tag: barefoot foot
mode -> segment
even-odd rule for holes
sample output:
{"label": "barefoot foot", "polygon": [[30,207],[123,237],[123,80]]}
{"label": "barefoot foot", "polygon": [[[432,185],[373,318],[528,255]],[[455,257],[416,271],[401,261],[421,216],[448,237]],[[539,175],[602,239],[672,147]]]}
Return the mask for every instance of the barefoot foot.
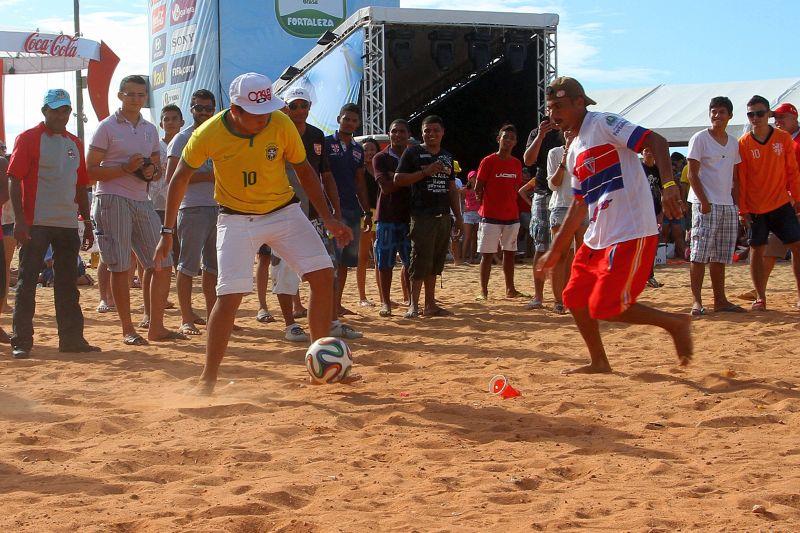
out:
{"label": "barefoot foot", "polygon": [[604,364],[595,364],[593,363],[572,369],[566,369],[561,371],[561,374],[565,375],[580,374],[590,374],[611,373],[612,371],[610,366],[607,362]]}

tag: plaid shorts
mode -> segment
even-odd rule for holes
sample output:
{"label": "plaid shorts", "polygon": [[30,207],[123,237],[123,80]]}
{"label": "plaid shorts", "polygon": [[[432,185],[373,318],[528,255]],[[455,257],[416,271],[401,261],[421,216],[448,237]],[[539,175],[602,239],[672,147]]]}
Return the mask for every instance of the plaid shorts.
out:
{"label": "plaid shorts", "polygon": [[721,205],[711,204],[711,212],[707,214],[700,213],[700,203],[693,203],[692,208],[692,224],[690,261],[698,263],[707,263],[712,262],[726,264],[732,264],[737,239],[739,223],[736,205]]}

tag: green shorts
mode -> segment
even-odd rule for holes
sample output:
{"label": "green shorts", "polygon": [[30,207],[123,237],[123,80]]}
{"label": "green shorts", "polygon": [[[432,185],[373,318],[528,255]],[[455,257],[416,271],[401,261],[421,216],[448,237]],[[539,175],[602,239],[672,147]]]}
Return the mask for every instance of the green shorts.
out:
{"label": "green shorts", "polygon": [[433,275],[440,275],[443,271],[450,241],[451,219],[449,215],[412,215],[410,225],[411,255],[408,269],[410,278],[420,280]]}

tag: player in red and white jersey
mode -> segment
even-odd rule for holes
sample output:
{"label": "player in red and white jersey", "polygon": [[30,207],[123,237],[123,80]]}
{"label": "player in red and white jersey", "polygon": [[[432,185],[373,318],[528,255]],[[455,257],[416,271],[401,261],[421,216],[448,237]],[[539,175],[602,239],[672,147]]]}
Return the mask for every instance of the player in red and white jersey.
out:
{"label": "player in red and white jersey", "polygon": [[567,169],[571,176],[575,196],[566,218],[549,251],[537,264],[537,275],[547,275],[570,245],[576,231],[588,214],[590,222],[584,238],[584,243],[576,253],[569,282],[563,292],[563,302],[573,315],[590,354],[591,363],[566,373],[606,373],[611,371],[599,331],[599,320],[655,325],[664,329],[672,336],[680,363],[688,364],[693,352],[689,317],[664,312],[636,303],[649,277],[658,244],[658,229],[648,181],[636,154],[648,146],[655,155],[663,182],[662,206],[667,216],[674,219],[682,216],[680,190],[673,180],[667,142],[663,137],[613,114],[589,112],[586,106],[596,104],[585,93],[583,88],[574,78],[560,77],[552,82],[546,92],[548,115],[564,131],[574,132],[574,136],[567,153]]}

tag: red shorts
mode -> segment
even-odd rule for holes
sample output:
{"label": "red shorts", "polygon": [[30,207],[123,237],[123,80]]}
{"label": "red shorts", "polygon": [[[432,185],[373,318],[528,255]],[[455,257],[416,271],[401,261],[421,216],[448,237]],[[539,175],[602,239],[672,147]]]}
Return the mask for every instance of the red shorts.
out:
{"label": "red shorts", "polygon": [[615,244],[604,249],[595,250],[583,244],[577,251],[572,266],[570,279],[562,294],[564,306],[571,309],[588,307],[590,316],[596,319],[609,319],[627,310],[642,292],[651,273],[658,244],[658,237],[654,235]]}

